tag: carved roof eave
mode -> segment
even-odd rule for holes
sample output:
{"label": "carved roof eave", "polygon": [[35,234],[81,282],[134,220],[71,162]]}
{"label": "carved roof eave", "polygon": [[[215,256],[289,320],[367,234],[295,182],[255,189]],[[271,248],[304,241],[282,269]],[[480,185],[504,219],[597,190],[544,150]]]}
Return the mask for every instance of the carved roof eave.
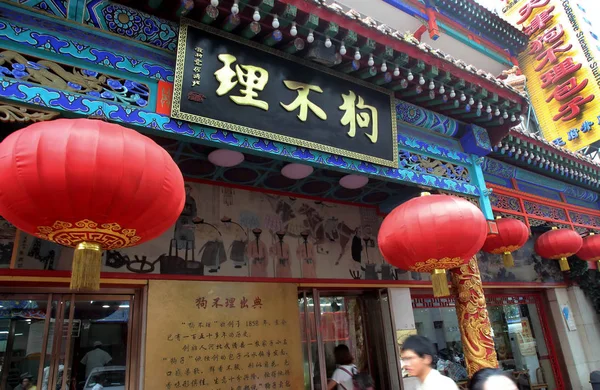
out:
{"label": "carved roof eave", "polygon": [[552,175],[562,180],[571,182],[597,190],[600,186],[600,165],[588,157],[568,150],[547,141],[540,135],[526,133],[514,127],[505,139],[495,145],[492,155],[508,161],[518,161],[546,174]]}
{"label": "carved roof eave", "polygon": [[[517,54],[526,48],[529,40],[527,35],[520,29],[514,26],[500,16],[473,0],[433,0],[432,2],[435,9],[442,15],[458,23],[464,22],[470,24],[464,27],[478,35],[495,43],[505,42],[502,47],[510,47],[515,54]],[[474,12],[467,14],[467,11],[463,12],[464,18],[460,18],[452,13],[457,9],[468,10],[472,8]],[[506,30],[505,34],[499,34],[495,33],[493,24]],[[472,28],[477,25],[481,25],[480,29]],[[469,16],[469,21],[465,20]],[[451,2],[456,4],[450,4]]]}
{"label": "carved roof eave", "polygon": [[442,70],[449,71],[458,77],[467,79],[481,87],[492,89],[498,88],[504,92],[498,94],[503,97],[526,106],[527,102],[526,94],[517,90],[491,74],[477,68],[438,49],[435,49],[426,43],[420,43],[413,37],[404,34],[357,12],[352,10],[344,13],[341,8],[334,5],[329,5],[320,0],[311,0],[306,2],[302,0],[279,0],[280,2],[293,5],[307,12],[316,14],[325,20],[337,23],[341,26],[376,40],[381,46],[392,46],[397,52],[404,52],[412,57],[423,60],[426,64],[436,66]]}

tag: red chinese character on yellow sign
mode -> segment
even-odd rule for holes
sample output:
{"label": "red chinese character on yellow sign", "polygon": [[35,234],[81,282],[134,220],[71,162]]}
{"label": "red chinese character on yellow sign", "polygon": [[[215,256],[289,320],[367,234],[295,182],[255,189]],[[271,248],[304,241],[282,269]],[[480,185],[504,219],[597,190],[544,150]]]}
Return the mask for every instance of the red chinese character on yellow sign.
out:
{"label": "red chinese character on yellow sign", "polygon": [[560,119],[564,122],[568,121],[578,116],[581,112],[581,106],[582,106],[592,101],[596,96],[592,94],[584,98],[580,96],[578,96],[573,99],[559,108],[559,113],[553,117],[554,122]]}
{"label": "red chinese character on yellow sign", "polygon": [[519,9],[519,15],[521,15],[521,19],[516,24],[522,24],[530,17],[532,13],[536,8],[540,8],[544,7],[549,4],[549,0],[531,0]]}
{"label": "red chinese character on yellow sign", "polygon": [[549,22],[553,19],[554,15],[552,13],[555,7],[553,6],[548,9],[542,12],[534,17],[529,25],[525,27],[523,31],[526,35],[530,36],[536,33],[541,30],[544,30]]}
{"label": "red chinese character on yellow sign", "polygon": [[564,30],[561,24],[560,24],[546,30],[541,36],[534,40],[530,44],[530,49],[529,54],[537,54],[541,52],[545,43],[553,44],[560,40],[564,35]]}
{"label": "red chinese character on yellow sign", "polygon": [[588,83],[588,79],[584,79],[580,84],[576,77],[572,77],[563,83],[557,86],[553,92],[546,100],[548,103],[555,99],[559,102],[564,101],[578,94],[586,87]]}
{"label": "red chinese character on yellow sign", "polygon": [[545,50],[539,54],[535,59],[539,62],[535,69],[538,72],[542,70],[548,63],[557,64],[558,60],[556,54],[561,53],[567,52],[572,48],[572,44],[568,44],[567,46],[561,47],[561,45],[565,42],[561,40],[561,41],[557,42],[551,47]]}
{"label": "red chinese character on yellow sign", "polygon": [[582,64],[575,64],[572,57],[567,57],[561,62],[554,66],[549,70],[542,74],[540,78],[542,82],[542,88],[546,88],[551,85],[559,81],[563,78],[576,72],[582,67]]}

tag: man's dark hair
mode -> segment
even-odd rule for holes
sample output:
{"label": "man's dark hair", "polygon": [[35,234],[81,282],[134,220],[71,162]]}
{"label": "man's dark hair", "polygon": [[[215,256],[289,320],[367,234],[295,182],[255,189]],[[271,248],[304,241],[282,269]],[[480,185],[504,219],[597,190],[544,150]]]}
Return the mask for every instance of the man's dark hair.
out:
{"label": "man's dark hair", "polygon": [[336,364],[341,365],[350,365],[352,364],[354,360],[352,356],[348,347],[349,346],[343,345],[345,344],[341,344],[337,346],[336,346],[334,350],[334,354],[336,362]]}
{"label": "man's dark hair", "polygon": [[492,368],[485,368],[479,370],[473,375],[468,384],[468,390],[483,390],[486,382],[492,377],[499,376],[503,376],[513,380],[501,370]]}
{"label": "man's dark hair", "polygon": [[427,355],[431,357],[432,363],[433,364],[435,353],[436,355],[434,346],[430,340],[426,337],[417,335],[413,335],[408,337],[404,342],[402,346],[401,351],[412,351],[421,358],[425,358]]}

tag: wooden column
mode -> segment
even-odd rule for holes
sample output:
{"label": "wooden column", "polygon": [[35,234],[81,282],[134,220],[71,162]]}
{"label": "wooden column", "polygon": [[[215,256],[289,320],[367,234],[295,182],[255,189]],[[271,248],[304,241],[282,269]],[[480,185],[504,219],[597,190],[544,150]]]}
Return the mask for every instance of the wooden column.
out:
{"label": "wooden column", "polygon": [[482,368],[498,368],[498,362],[493,340],[491,324],[488,313],[476,256],[466,265],[452,270],[451,275],[453,288],[456,295],[456,308],[466,364],[469,377]]}

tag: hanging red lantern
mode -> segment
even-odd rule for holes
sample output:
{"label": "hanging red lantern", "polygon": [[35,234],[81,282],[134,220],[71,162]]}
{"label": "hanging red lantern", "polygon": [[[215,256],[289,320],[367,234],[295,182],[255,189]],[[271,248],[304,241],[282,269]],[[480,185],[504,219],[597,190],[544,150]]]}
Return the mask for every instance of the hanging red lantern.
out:
{"label": "hanging red lantern", "polygon": [[583,243],[581,248],[576,254],[579,258],[585,261],[591,261],[598,262],[598,269],[600,272],[600,235],[595,235],[592,231],[587,237],[583,239]]}
{"label": "hanging red lantern", "polygon": [[486,238],[487,230],[486,220],[479,208],[464,199],[447,195],[432,195],[414,198],[395,208],[382,222],[378,237],[378,247],[388,263],[399,268],[416,272],[431,272],[434,296],[444,296],[449,295],[446,270],[458,267],[468,262],[481,248]]}
{"label": "hanging red lantern", "polygon": [[560,267],[561,271],[566,271],[570,270],[567,258],[577,253],[582,247],[583,241],[580,235],[572,229],[559,229],[553,226],[551,230],[543,234],[536,240],[534,249],[537,254],[543,258],[559,260]]}
{"label": "hanging red lantern", "polygon": [[183,208],[185,197],[183,177],[178,167],[168,153],[149,138],[133,130],[98,120],[82,119],[61,119],[53,121],[37,123],[9,135],[0,145],[0,214],[18,228],[32,235],[75,249],[72,271],[71,288],[75,290],[99,290],[102,250],[112,250],[139,244],[157,237],[174,224]]}
{"label": "hanging red lantern", "polygon": [[505,267],[510,267],[514,266],[514,259],[511,253],[521,248],[528,240],[530,233],[528,227],[520,220],[512,218],[502,218],[498,217],[496,221],[498,230],[498,234],[494,235],[490,235],[487,237],[482,249],[485,252],[493,254],[499,254],[503,255],[503,260]]}

